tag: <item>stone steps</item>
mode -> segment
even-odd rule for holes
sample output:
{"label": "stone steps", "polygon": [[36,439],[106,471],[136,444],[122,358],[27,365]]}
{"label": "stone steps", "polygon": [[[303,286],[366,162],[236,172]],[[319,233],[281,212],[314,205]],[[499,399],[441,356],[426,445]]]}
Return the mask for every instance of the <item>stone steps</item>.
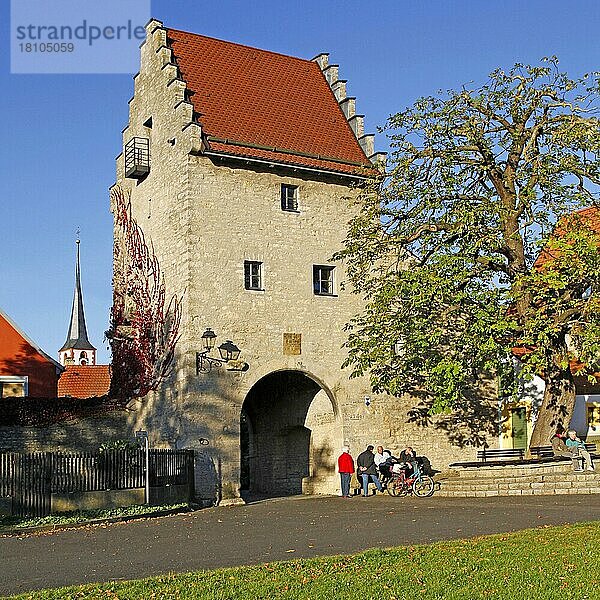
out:
{"label": "stone steps", "polygon": [[454,471],[447,474],[442,473],[435,477],[440,486],[434,495],[442,497],[476,497],[526,495],[579,494],[600,494],[600,472],[588,471],[576,473],[562,466],[562,472],[557,472],[554,466],[533,469],[516,467],[497,468],[492,472],[486,468],[478,472],[473,469],[464,469],[458,472]]}

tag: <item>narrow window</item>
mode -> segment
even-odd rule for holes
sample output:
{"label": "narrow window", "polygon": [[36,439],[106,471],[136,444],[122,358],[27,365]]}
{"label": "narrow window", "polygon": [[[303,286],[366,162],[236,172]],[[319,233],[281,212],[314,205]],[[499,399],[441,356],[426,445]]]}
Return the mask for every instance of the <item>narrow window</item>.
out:
{"label": "narrow window", "polygon": [[298,186],[283,184],[281,186],[281,206],[282,210],[287,211],[298,212]]}
{"label": "narrow window", "polygon": [[315,295],[334,295],[334,271],[335,267],[331,266],[313,265],[313,289]]}
{"label": "narrow window", "polygon": [[244,273],[245,289],[250,290],[263,290],[262,275],[262,263],[257,261],[244,261]]}

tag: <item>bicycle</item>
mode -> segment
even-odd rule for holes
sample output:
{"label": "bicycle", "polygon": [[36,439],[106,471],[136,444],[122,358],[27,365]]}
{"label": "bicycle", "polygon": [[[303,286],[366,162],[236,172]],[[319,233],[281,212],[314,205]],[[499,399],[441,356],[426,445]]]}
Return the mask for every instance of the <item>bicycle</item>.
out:
{"label": "bicycle", "polygon": [[392,496],[405,496],[412,494],[420,498],[424,498],[432,496],[435,490],[435,483],[431,477],[422,473],[417,463],[413,463],[414,472],[407,477],[403,469],[398,472],[392,472],[389,480],[387,484],[388,493]]}

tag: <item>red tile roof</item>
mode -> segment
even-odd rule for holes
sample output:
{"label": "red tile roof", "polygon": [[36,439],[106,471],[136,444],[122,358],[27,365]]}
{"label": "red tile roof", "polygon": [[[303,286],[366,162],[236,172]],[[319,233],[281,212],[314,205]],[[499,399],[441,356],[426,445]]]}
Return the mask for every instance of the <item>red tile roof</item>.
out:
{"label": "red tile roof", "polygon": [[[565,216],[560,219],[553,233],[555,239],[561,237],[569,227],[570,223],[576,222],[577,225],[584,225],[600,236],[600,207],[594,206],[576,211],[573,213]],[[560,251],[557,249],[544,248],[540,253],[534,264],[534,268],[541,268],[554,258],[558,257]]]}
{"label": "red tile roof", "polygon": [[190,99],[204,132],[208,137],[211,151],[346,173],[363,173],[360,165],[372,168],[317,63],[310,61],[168,28],[167,39],[182,76],[192,94]]}
{"label": "red tile roof", "polygon": [[106,395],[109,390],[111,378],[109,365],[67,365],[58,382],[58,397],[68,396],[76,398],[88,398]]}
{"label": "red tile roof", "polygon": [[30,338],[0,309],[0,376],[28,376],[28,394],[32,397],[56,397],[58,377],[64,368],[48,355]]}
{"label": "red tile roof", "polygon": [[[561,218],[552,235],[559,237],[564,234],[573,220],[577,220],[577,225],[582,224],[588,227],[600,236],[600,207],[592,206],[572,213]],[[559,250],[555,249],[544,248],[540,253],[534,264],[534,268],[541,269],[559,255]],[[532,350],[524,347],[513,347],[512,352],[517,358],[522,359],[532,352]],[[570,359],[570,369],[574,373],[586,366],[576,359]],[[594,373],[594,376],[599,377],[600,373]]]}

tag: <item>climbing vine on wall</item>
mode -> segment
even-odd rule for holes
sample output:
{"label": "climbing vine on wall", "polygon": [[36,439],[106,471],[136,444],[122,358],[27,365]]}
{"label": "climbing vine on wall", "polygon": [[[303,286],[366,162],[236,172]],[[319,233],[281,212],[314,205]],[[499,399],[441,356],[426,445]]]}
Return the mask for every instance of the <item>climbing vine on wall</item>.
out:
{"label": "climbing vine on wall", "polygon": [[181,318],[181,298],[173,294],[167,304],[164,278],[152,245],[147,243],[143,231],[132,216],[130,194],[123,191],[122,187],[115,187],[111,192],[111,202],[115,224],[113,258],[113,304],[111,310],[109,330],[105,333],[112,349],[112,374],[110,396],[125,398],[141,397],[158,388],[171,374]]}

